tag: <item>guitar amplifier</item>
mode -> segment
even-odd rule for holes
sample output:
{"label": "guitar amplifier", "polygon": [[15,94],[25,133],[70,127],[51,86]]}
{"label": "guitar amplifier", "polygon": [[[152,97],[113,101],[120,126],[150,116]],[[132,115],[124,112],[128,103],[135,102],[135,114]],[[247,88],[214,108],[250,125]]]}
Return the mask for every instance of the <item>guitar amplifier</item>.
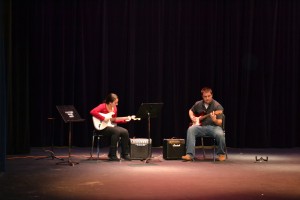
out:
{"label": "guitar amplifier", "polygon": [[135,139],[130,139],[130,155],[132,160],[143,160],[149,158],[147,157],[151,157],[152,152],[151,147],[152,142],[151,138],[150,140],[146,138],[133,138]]}
{"label": "guitar amplifier", "polygon": [[181,159],[181,157],[185,155],[186,151],[185,140],[183,139],[164,139],[163,142],[163,158],[167,160],[172,160]]}

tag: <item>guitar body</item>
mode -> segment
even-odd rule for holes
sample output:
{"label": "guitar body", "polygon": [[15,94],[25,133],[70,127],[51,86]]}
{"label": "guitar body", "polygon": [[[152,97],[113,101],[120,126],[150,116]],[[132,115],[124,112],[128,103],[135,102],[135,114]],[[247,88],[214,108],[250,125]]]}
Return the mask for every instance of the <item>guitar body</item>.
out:
{"label": "guitar body", "polygon": [[198,117],[196,117],[196,122],[193,122],[192,125],[197,125],[201,126],[202,124],[200,121],[200,116]]}
{"label": "guitar body", "polygon": [[111,120],[109,120],[113,117],[111,116],[115,113],[108,113],[106,114],[102,113],[98,113],[101,115],[106,118],[110,118],[109,119],[108,121],[103,121],[105,120],[102,121],[99,119],[93,116],[93,118],[92,116],[94,126],[96,130],[102,130],[107,127],[113,127],[117,124],[111,122]]}
{"label": "guitar body", "polygon": [[[95,117],[94,116],[92,117],[94,126],[96,130],[102,130],[106,128],[107,127],[113,127],[117,125],[117,124],[112,122],[111,120],[112,116],[115,113],[111,112],[106,114],[102,113],[98,113],[109,120],[105,121],[102,121]],[[129,117],[131,119],[127,121],[134,120],[140,120],[140,118],[136,118],[135,115],[133,115]],[[125,120],[129,118],[127,117],[118,117],[115,119],[123,119]]]}
{"label": "guitar body", "polygon": [[205,115],[205,112],[200,113],[202,114],[196,116],[196,122],[192,122],[192,125],[197,125],[201,126],[202,124],[200,120],[200,117],[208,115],[210,114],[207,114]]}

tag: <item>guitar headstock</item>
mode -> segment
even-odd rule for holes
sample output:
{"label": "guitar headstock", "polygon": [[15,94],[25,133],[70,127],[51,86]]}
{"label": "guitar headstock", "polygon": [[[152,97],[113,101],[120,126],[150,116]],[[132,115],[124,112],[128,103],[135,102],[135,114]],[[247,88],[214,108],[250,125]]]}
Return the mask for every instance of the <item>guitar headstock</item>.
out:
{"label": "guitar headstock", "polygon": [[135,117],[137,116],[133,115],[132,114],[131,119],[136,120],[141,120],[141,118],[137,118]]}

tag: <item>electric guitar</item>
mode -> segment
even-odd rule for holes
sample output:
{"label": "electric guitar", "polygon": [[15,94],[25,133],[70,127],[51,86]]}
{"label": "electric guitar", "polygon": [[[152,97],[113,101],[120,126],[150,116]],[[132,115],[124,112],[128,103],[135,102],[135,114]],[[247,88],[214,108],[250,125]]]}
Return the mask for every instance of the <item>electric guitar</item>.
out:
{"label": "electric guitar", "polygon": [[[196,122],[192,122],[191,126],[192,125],[200,125],[201,127],[202,124],[200,120],[200,116],[201,118],[202,116],[202,120],[210,116],[210,113],[206,114],[204,113],[206,112],[202,112],[199,116],[199,117],[196,117]],[[224,112],[221,110],[216,110],[218,111],[213,111],[215,115],[221,114]]]}
{"label": "electric guitar", "polygon": [[[106,118],[108,118],[108,120],[107,121],[101,120],[100,120],[97,118],[93,116],[93,118],[92,116],[94,126],[96,130],[102,130],[107,127],[113,127],[117,125],[111,121],[112,117],[112,116],[114,113],[115,112],[111,112],[106,114],[104,113],[98,113],[101,115]],[[134,120],[139,120],[142,118],[136,118],[136,116],[134,115],[130,116],[124,117],[117,117],[116,120],[122,120],[122,119],[127,121]],[[131,119],[128,119],[129,118]]]}

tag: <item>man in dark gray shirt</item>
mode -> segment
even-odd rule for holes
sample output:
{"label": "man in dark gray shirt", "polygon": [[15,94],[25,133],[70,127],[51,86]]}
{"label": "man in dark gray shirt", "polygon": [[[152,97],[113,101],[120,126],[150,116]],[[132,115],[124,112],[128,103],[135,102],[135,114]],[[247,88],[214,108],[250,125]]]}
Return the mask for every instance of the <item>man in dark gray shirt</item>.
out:
{"label": "man in dark gray shirt", "polygon": [[187,132],[186,151],[186,155],[181,157],[183,160],[190,161],[194,160],[195,154],[195,145],[197,137],[206,136],[210,136],[215,138],[218,146],[217,153],[219,161],[225,161],[225,150],[224,152],[225,144],[225,136],[221,126],[222,126],[222,114],[224,109],[220,103],[213,99],[213,93],[211,88],[205,87],[201,90],[202,100],[196,102],[189,111],[189,116],[193,124],[188,128]]}

